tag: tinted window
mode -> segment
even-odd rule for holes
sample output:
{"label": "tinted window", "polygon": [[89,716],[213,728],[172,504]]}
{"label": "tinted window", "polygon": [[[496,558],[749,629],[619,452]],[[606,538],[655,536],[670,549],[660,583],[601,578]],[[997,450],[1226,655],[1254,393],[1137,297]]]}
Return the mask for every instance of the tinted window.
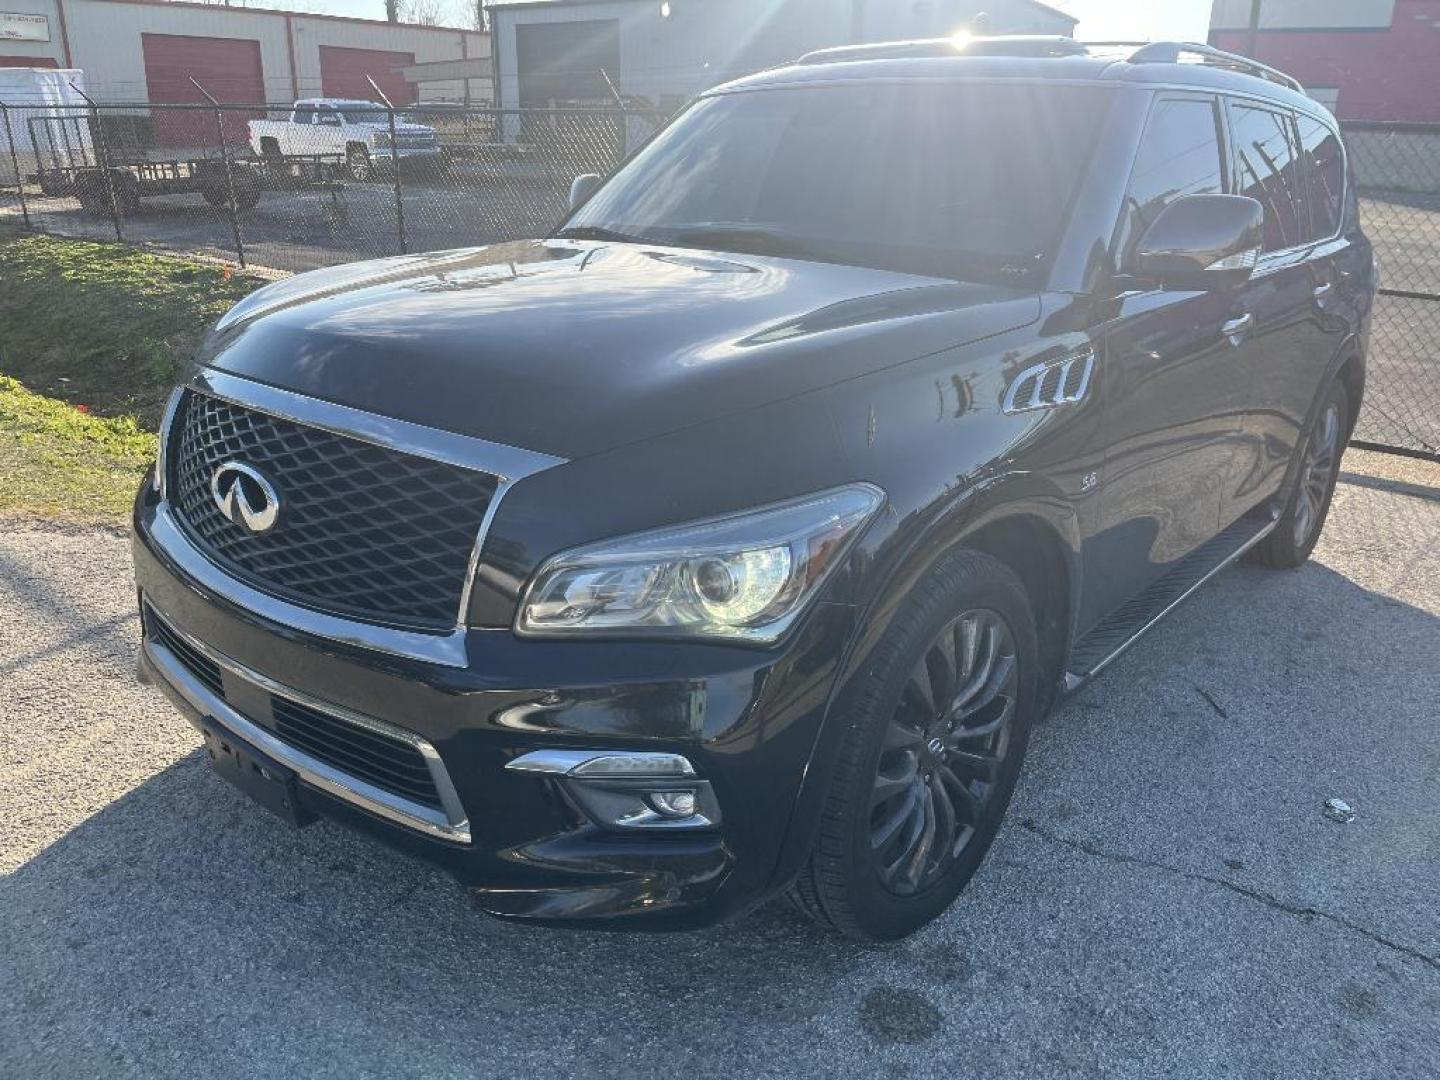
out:
{"label": "tinted window", "polygon": [[1300,141],[1305,160],[1305,199],[1310,217],[1309,239],[1325,239],[1335,235],[1340,224],[1345,170],[1343,153],[1338,136],[1330,127],[1311,117],[1300,114],[1298,121]]}
{"label": "tinted window", "polygon": [[1214,194],[1223,192],[1222,158],[1214,103],[1195,99],[1165,99],[1156,103],[1149,116],[1129,183],[1120,251],[1127,253],[1167,204],[1180,196],[1192,194]]}
{"label": "tinted window", "polygon": [[699,101],[636,156],[571,219],[568,228],[610,229],[651,242],[800,257],[959,277],[1028,277],[1053,250],[1112,92],[1104,88],[958,84],[883,84],[873,83],[729,93]]}
{"label": "tinted window", "polygon": [[1300,168],[1289,120],[1282,114],[1270,110],[1232,105],[1232,126],[1236,150],[1238,192],[1260,201],[1265,211],[1265,251],[1271,251],[1299,244],[1303,239],[1300,212]]}
{"label": "tinted window", "polygon": [[341,119],[339,114],[329,107],[321,107],[317,112],[315,118],[315,122],[319,124],[338,126],[341,124]]}
{"label": "tinted window", "polygon": [[313,107],[301,107],[295,109],[293,119],[294,124],[309,124],[313,123],[314,113]]}

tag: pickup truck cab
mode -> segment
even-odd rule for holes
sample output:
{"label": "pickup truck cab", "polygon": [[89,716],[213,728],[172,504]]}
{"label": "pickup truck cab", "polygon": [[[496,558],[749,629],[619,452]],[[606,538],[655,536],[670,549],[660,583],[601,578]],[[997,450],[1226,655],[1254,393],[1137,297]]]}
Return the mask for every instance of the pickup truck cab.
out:
{"label": "pickup truck cab", "polygon": [[352,99],[320,98],[296,100],[290,114],[279,120],[255,120],[248,123],[251,148],[262,157],[319,156],[341,156],[353,180],[369,180],[379,162],[392,162],[397,158],[438,163],[442,152],[438,136],[432,127],[396,118],[393,146],[387,110],[374,102]]}
{"label": "pickup truck cab", "polygon": [[1203,45],[1087,46],[1066,38],[914,42],[826,52],[707,91],[608,179],[580,183],[574,211],[548,237],[330,268],[268,285],[240,303],[208,334],[162,425],[158,466],[136,499],[134,561],[144,621],[142,668],[201,730],[219,772],[290,822],[334,816],[446,865],[483,909],[506,918],[636,928],[698,927],[784,892],[810,917],[856,939],[896,939],[942,913],[981,864],[1015,789],[1032,724],[1236,558],[1279,570],[1303,565],[1319,537],[1363,390],[1375,273],[1338,124],[1288,76]]}

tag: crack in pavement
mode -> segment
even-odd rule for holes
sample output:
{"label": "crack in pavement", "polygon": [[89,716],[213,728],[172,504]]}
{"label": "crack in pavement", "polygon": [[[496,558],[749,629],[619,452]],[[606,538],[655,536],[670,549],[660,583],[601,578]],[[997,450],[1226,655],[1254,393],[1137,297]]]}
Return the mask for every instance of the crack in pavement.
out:
{"label": "crack in pavement", "polygon": [[1306,918],[1318,918],[1356,933],[1378,944],[1440,971],[1440,956],[1430,955],[1417,948],[1393,940],[1377,932],[1343,917],[1320,909],[1288,902],[1268,893],[1253,889],[1222,877],[1189,870],[1139,856],[1107,851],[1088,842],[1065,837],[1047,830],[1032,818],[1025,818],[1019,824],[1026,831],[1042,839],[1115,864],[1138,866],[1158,870],[1184,879],[1216,885],[1277,911]]}
{"label": "crack in pavement", "polygon": [[1217,701],[1215,697],[1208,691],[1198,686],[1192,687],[1210,706],[1217,715],[1223,719],[1230,719],[1229,714]]}

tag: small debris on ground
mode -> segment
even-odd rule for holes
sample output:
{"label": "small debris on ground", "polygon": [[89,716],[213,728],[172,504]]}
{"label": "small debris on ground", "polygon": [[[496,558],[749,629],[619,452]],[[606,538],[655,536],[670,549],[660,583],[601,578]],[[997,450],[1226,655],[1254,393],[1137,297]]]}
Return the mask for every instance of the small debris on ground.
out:
{"label": "small debris on ground", "polygon": [[1326,800],[1323,811],[1327,818],[1340,823],[1349,823],[1354,820],[1356,813],[1352,806],[1343,800],[1336,798],[1331,798]]}

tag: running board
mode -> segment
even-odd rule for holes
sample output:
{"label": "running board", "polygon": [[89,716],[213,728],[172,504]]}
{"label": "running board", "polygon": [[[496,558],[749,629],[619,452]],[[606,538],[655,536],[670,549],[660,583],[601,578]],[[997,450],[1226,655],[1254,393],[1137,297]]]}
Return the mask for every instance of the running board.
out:
{"label": "running board", "polygon": [[1244,517],[1195,550],[1142,592],[1107,617],[1075,644],[1064,680],[1066,692],[1075,690],[1098,674],[1199,588],[1269,534],[1276,527],[1276,520],[1268,515]]}

